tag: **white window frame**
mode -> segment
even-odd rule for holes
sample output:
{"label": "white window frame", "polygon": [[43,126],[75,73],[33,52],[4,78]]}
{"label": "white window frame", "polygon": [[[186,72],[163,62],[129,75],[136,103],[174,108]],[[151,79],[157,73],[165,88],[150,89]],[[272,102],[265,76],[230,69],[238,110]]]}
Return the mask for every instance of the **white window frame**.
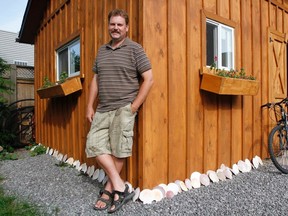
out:
{"label": "white window frame", "polygon": [[[79,44],[79,54],[81,53],[80,50],[81,49],[80,44],[80,36],[72,41],[66,44],[60,48],[56,50],[56,55],[57,59],[56,62],[57,80],[58,82],[60,79],[61,71],[59,71],[59,61],[60,61],[59,57],[59,53],[66,49],[68,50],[68,60],[67,58],[68,66],[68,71],[66,71],[68,76],[68,77],[72,77],[80,75],[80,70],[72,73],[71,68],[71,61],[70,56],[71,52],[71,48],[78,44]],[[81,60],[81,55],[80,58]]]}
{"label": "white window frame", "polygon": [[[217,57],[217,61],[215,61],[216,65],[217,68],[226,70],[235,69],[235,47],[234,43],[235,39],[235,30],[234,28],[216,21],[208,18],[206,18],[206,26],[208,22],[209,23],[217,27],[217,35],[214,39],[214,44],[218,43],[217,44],[217,46],[213,47],[214,51],[213,52],[218,55],[216,55]],[[232,44],[227,44],[227,46],[230,50],[231,48],[232,56],[229,63],[230,66],[226,67],[227,66],[223,66],[222,55],[222,34],[225,29],[227,29],[231,31],[231,38],[229,39],[231,43]],[[210,67],[212,65],[207,65],[207,67]]]}

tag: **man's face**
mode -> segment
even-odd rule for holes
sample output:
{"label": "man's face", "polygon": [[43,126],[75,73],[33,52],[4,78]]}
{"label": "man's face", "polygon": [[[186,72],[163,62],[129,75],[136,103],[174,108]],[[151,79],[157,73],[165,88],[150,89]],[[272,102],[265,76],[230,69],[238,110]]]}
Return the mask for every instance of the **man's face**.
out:
{"label": "man's face", "polygon": [[126,33],[128,32],[129,27],[126,25],[125,20],[123,17],[119,16],[114,16],[110,18],[109,26],[108,27],[109,33],[112,39],[112,40],[116,41],[120,41],[126,37]]}

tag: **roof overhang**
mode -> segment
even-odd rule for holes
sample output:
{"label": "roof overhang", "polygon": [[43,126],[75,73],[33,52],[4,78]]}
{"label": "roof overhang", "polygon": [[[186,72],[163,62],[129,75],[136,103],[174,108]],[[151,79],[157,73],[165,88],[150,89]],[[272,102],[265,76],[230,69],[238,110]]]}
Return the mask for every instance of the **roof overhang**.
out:
{"label": "roof overhang", "polygon": [[23,18],[21,28],[17,39],[16,40],[17,42],[30,44],[34,44],[36,35],[39,29],[44,12],[45,9],[49,0],[28,0],[28,1],[25,12]]}

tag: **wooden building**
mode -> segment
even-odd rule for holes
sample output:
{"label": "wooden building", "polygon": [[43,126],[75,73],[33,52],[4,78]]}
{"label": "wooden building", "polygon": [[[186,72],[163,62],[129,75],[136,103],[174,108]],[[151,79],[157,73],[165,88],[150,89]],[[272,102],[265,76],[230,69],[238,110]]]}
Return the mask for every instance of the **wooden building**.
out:
{"label": "wooden building", "polygon": [[[194,171],[205,172],[210,169],[215,170],[223,163],[229,166],[241,159],[250,159],[254,156],[267,157],[267,137],[272,124],[267,111],[262,111],[260,106],[266,102],[278,100],[287,96],[287,43],[288,21],[288,0],[282,0],[96,0],[29,0],[19,35],[19,42],[35,44],[35,73],[36,141],[91,165],[96,161],[86,158],[84,150],[86,138],[90,125],[85,117],[89,84],[93,75],[92,65],[99,46],[109,41],[107,13],[112,9],[119,8],[127,10],[130,17],[129,37],[141,44],[151,59],[155,83],[146,102],[140,109],[135,130],[133,156],[128,159],[122,175],[135,186],[143,188],[151,188],[160,183],[168,183],[178,179],[183,180]],[[258,93],[254,95],[222,95],[199,89],[202,77],[199,72],[211,59],[207,58],[211,43],[207,39],[209,24],[207,20],[211,21],[212,29],[221,25],[224,29],[232,29],[233,56],[231,60],[235,68],[245,68],[246,74],[255,76],[260,84]],[[63,97],[41,99],[36,90],[41,87],[43,78],[48,77],[53,81],[57,81],[58,57],[63,47],[68,49],[76,41],[80,47],[80,72],[76,75],[81,79],[82,90]],[[223,54],[222,61],[226,59]]]}

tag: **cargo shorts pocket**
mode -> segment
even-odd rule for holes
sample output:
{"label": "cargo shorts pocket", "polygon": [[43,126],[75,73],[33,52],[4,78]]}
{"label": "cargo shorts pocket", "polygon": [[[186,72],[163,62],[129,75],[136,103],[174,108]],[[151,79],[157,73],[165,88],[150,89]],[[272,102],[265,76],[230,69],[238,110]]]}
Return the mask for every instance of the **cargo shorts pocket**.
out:
{"label": "cargo shorts pocket", "polygon": [[122,138],[121,147],[122,152],[130,152],[132,151],[133,139],[133,130],[131,131],[123,131],[122,136],[123,134]]}

